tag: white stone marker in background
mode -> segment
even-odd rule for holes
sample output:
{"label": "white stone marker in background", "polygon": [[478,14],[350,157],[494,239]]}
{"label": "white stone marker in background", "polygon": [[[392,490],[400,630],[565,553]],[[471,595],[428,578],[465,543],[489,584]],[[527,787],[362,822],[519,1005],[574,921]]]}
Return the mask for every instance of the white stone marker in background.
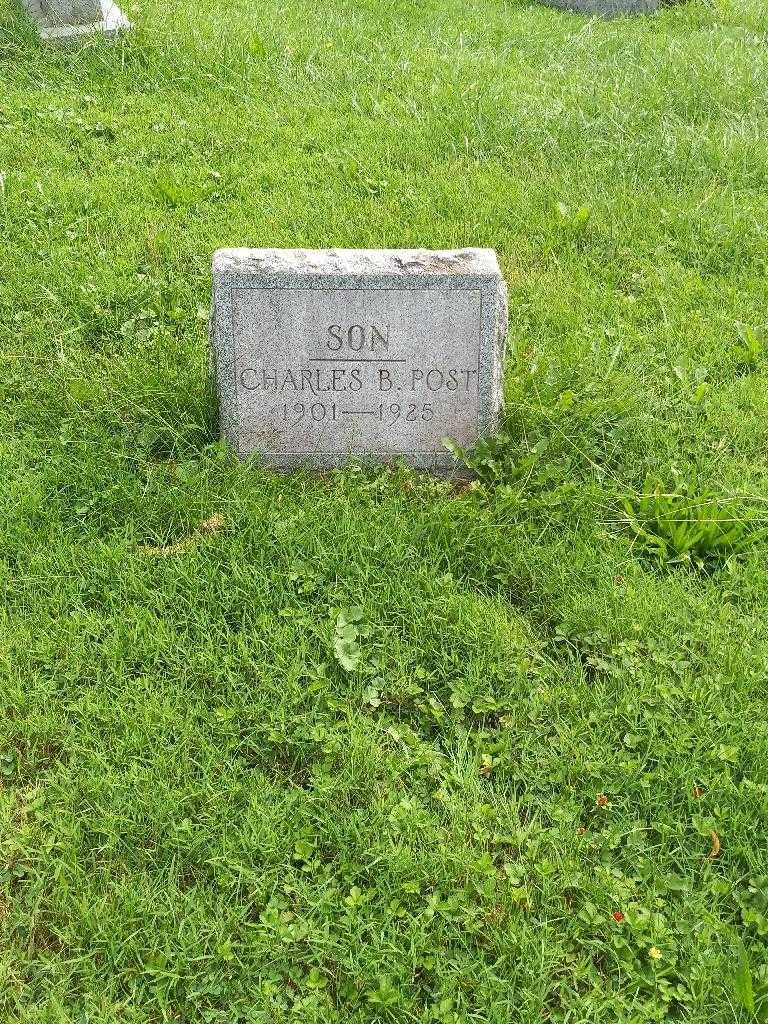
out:
{"label": "white stone marker in background", "polygon": [[110,0],[23,0],[24,5],[36,23],[42,39],[53,42],[69,42],[89,33],[98,32],[109,37],[131,27],[129,22],[117,5]]}
{"label": "white stone marker in background", "polygon": [[441,441],[447,435],[464,447],[497,429],[502,399],[502,364],[507,324],[506,289],[494,251],[485,249],[446,251],[404,250],[329,250],[225,249],[214,254],[211,341],[222,435],[242,458],[258,452],[266,464],[281,468],[299,465],[338,466],[351,458],[385,463],[400,456],[419,468],[450,470],[456,463]]}

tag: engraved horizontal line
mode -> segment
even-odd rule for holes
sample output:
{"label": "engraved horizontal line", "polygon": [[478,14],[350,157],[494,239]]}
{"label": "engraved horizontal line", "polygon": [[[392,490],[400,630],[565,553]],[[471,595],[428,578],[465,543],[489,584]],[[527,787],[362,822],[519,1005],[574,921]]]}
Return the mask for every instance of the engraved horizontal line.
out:
{"label": "engraved horizontal line", "polygon": [[377,454],[373,454],[369,451],[321,452],[315,450],[311,451],[295,452],[258,450],[261,456],[279,458],[283,457],[300,458],[306,460],[318,458],[332,459],[336,458],[347,459],[351,458],[368,459],[376,459],[381,455],[402,456],[402,455],[415,457],[423,455],[430,456],[434,459],[443,461],[447,464],[455,464],[455,460],[450,456],[444,456],[433,449],[418,449],[414,450],[396,449],[383,449],[378,449]]}
{"label": "engraved horizontal line", "polygon": [[[308,287],[298,287],[272,282],[261,285],[252,283],[253,275],[245,275],[248,280],[239,281],[231,280],[222,286],[234,291],[301,291],[306,292],[325,291],[375,291],[386,292],[441,291],[447,294],[479,294],[490,285],[494,288],[498,279],[477,280],[474,275],[452,275],[449,279],[442,275],[427,277],[405,279],[400,287],[378,286],[370,281],[351,287],[347,286],[329,287],[327,275],[314,275],[308,279],[313,283]],[[347,278],[358,276],[352,273],[341,275]],[[465,279],[460,283],[456,280],[460,276]],[[391,272],[389,276],[400,276]]]}
{"label": "engraved horizontal line", "polygon": [[310,358],[308,362],[343,362],[366,363],[405,363],[407,359],[375,359],[355,358],[339,357],[337,358]]}
{"label": "engraved horizontal line", "polygon": [[341,410],[341,414],[354,415],[378,415],[377,410]]}

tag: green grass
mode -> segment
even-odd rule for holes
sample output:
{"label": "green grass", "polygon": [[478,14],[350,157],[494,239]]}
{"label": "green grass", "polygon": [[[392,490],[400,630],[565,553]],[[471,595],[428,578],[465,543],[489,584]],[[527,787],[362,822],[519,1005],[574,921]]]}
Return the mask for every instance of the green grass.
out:
{"label": "green grass", "polygon": [[[695,0],[650,18],[598,23],[512,0],[124,2],[137,30],[121,44],[43,50],[16,4],[0,0],[0,428],[3,594],[0,631],[0,1020],[33,1024],[435,1021],[480,1024],[766,1020],[762,986],[768,978],[768,580],[761,534],[768,494],[768,353],[768,12],[762,0]],[[405,471],[278,475],[235,463],[215,441],[205,377],[211,253],[220,246],[494,246],[511,290],[506,435],[480,467],[485,484],[462,491]],[[352,618],[355,657],[338,661],[337,626]],[[702,509],[737,532],[728,545]]]}

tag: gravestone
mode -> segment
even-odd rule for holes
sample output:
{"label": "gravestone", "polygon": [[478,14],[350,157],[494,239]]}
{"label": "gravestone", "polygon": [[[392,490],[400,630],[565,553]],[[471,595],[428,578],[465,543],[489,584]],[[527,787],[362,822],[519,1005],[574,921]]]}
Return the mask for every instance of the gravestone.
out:
{"label": "gravestone", "polygon": [[548,5],[560,9],[582,14],[611,18],[623,15],[650,14],[656,12],[659,7],[659,0],[542,0]]}
{"label": "gravestone", "polygon": [[266,464],[283,469],[297,465],[338,466],[351,458],[384,463],[401,456],[415,467],[446,471],[457,467],[442,441],[448,436],[464,447],[496,430],[502,401],[502,363],[507,324],[506,289],[494,251],[485,249],[446,251],[404,250],[325,250],[225,249],[215,253],[211,347],[218,394],[221,433],[242,459],[257,452]]}
{"label": "gravestone", "polygon": [[37,25],[41,38],[46,41],[65,43],[94,32],[110,37],[130,27],[130,23],[116,4],[109,0],[23,0],[24,5]]}

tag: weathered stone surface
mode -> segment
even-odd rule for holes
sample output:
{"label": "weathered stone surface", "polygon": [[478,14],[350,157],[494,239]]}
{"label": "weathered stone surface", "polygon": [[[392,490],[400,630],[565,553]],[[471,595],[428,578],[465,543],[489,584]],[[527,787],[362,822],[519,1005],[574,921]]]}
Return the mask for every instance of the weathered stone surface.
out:
{"label": "weathered stone surface", "polygon": [[44,41],[63,44],[76,41],[82,37],[94,33],[99,33],[110,38],[131,27],[129,22],[120,9],[112,0],[21,0],[36,24],[41,37]]}
{"label": "weathered stone surface", "polygon": [[610,18],[625,15],[650,14],[656,12],[659,7],[659,0],[542,0],[550,6],[583,14]]}
{"label": "weathered stone surface", "polygon": [[455,463],[441,441],[448,435],[465,447],[496,429],[502,400],[502,362],[507,322],[506,291],[494,251],[478,249],[438,252],[419,250],[272,250],[226,249],[214,254],[214,294],[211,339],[222,435],[242,457],[258,452],[267,464],[282,468],[298,465],[336,466],[351,458],[385,463],[401,455],[416,467],[449,470]]}
{"label": "weathered stone surface", "polygon": [[101,0],[42,0],[42,8],[50,18],[67,25],[80,25],[100,21],[102,17]]}

